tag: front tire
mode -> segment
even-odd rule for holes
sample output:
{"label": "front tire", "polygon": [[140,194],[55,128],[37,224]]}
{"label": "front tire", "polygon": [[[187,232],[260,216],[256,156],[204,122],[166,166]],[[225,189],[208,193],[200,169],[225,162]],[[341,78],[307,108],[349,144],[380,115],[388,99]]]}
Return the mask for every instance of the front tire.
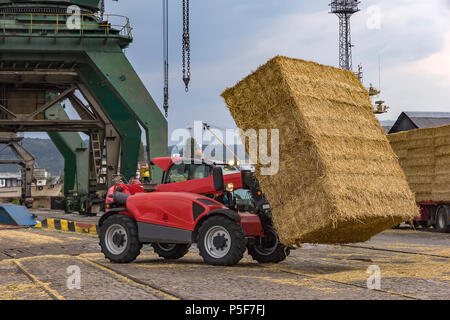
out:
{"label": "front tire", "polygon": [[158,256],[168,260],[174,260],[179,259],[186,255],[188,252],[191,245],[192,244],[176,244],[156,243],[152,243],[151,245],[156,253],[158,254]]}
{"label": "front tire", "polygon": [[441,206],[436,214],[436,222],[435,227],[438,232],[446,233],[450,233],[449,215],[447,207],[443,206]]}
{"label": "front tire", "polygon": [[107,259],[114,263],[129,263],[135,260],[140,253],[143,244],[139,242],[138,233],[138,229],[135,221],[131,218],[125,215],[117,214],[106,219],[100,228],[99,234],[101,250]]}
{"label": "front tire", "polygon": [[288,257],[290,253],[290,249],[281,243],[279,242],[279,238],[276,232],[272,227],[268,227],[265,231],[265,237],[261,239],[261,242],[257,244],[252,244],[248,246],[248,252],[252,257],[255,261],[261,263],[278,263],[284,261]]}
{"label": "front tire", "polygon": [[231,266],[236,264],[242,259],[246,249],[246,244],[245,235],[241,225],[234,221],[228,218],[220,216],[213,216],[206,220],[199,229],[198,244],[199,252],[206,264],[222,266]]}

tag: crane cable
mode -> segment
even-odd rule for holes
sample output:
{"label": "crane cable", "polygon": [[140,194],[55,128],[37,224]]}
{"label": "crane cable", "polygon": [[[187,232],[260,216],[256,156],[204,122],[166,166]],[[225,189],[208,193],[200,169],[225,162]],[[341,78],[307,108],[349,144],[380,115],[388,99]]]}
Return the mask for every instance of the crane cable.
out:
{"label": "crane cable", "polygon": [[190,17],[189,0],[183,0],[183,26],[182,49],[182,58],[183,76],[183,80],[185,84],[185,91],[188,92],[189,90],[189,85],[191,74],[191,68],[190,64],[191,60],[190,53],[191,53],[190,46]]}
{"label": "crane cable", "polygon": [[169,10],[168,4],[168,0],[163,0],[163,48],[164,70],[164,102],[163,107],[165,111],[165,117],[168,118],[169,100],[169,38],[168,40],[169,34],[169,26],[168,22],[169,16],[168,12]]}
{"label": "crane cable", "polygon": [[228,151],[232,153],[236,160],[242,163],[241,159],[239,157],[224,141],[212,130],[210,125],[205,122],[202,122],[203,130],[207,130],[223,145]]}
{"label": "crane cable", "polygon": [[100,17],[103,22],[105,9],[105,4],[104,0],[101,0],[100,5]]}

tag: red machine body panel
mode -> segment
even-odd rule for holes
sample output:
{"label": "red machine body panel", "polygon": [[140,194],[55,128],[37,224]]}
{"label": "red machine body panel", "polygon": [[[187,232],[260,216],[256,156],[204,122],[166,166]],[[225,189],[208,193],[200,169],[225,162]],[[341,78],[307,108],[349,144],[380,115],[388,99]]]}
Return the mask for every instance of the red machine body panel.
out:
{"label": "red machine body panel", "polygon": [[121,190],[119,191],[126,194],[134,195],[138,193],[145,193],[145,190],[144,190],[142,185],[138,184],[133,184],[131,185],[120,183],[109,188],[107,192],[106,201],[106,212],[108,212],[110,208],[108,204],[110,204],[114,202],[113,196],[115,191]]}
{"label": "red machine body panel", "polygon": [[413,220],[416,221],[427,221],[431,219],[431,215],[429,211],[431,211],[430,208],[434,209],[435,211],[440,204],[432,202],[420,202],[418,204],[420,208],[420,213],[421,215],[414,218]]}
{"label": "red machine body panel", "polygon": [[236,173],[232,174],[224,175],[224,184],[226,185],[230,183],[232,183],[234,187],[235,190],[243,188],[242,175],[241,173]]}
{"label": "red machine body panel", "polygon": [[157,166],[161,168],[165,172],[169,170],[172,165],[177,162],[183,160],[183,158],[182,158],[162,157],[160,158],[156,158],[152,159],[152,163]]}
{"label": "red machine body panel", "polygon": [[246,237],[251,236],[264,237],[264,232],[260,219],[257,215],[253,214],[244,213],[240,213],[241,220],[240,222],[244,230]]}
{"label": "red machine body panel", "polygon": [[[219,195],[223,193],[220,191],[214,191],[213,184],[213,177],[211,176],[206,178],[200,179],[190,180],[172,183],[164,184],[158,186],[156,192],[189,192],[201,194],[208,194]],[[233,183],[235,189],[242,188],[242,176],[240,173],[224,175],[224,181],[225,185]]]}
{"label": "red machine body panel", "polygon": [[[140,193],[128,198],[127,203],[127,210],[132,213],[136,221],[153,224],[163,225],[169,227],[183,229],[193,231],[197,220],[214,210],[221,209],[228,209],[224,205],[209,198],[196,194],[180,192],[156,192],[152,193]],[[204,211],[194,221],[193,202],[204,208]],[[198,199],[205,199],[216,205],[205,205],[199,202]]]}
{"label": "red machine body panel", "polygon": [[172,183],[164,184],[157,186],[157,192],[190,192],[200,194],[205,194],[218,193],[213,190],[213,177],[211,176],[207,178],[191,180]]}
{"label": "red machine body panel", "polygon": [[[196,194],[183,192],[155,192],[151,193],[138,193],[128,198],[125,210],[120,212],[120,214],[125,214],[133,218],[139,223],[164,226],[164,227],[194,231],[197,223],[202,218],[218,210],[229,210],[225,205],[210,198]],[[240,213],[240,222],[246,236],[253,236],[264,237],[264,232],[259,218],[257,215],[245,213]],[[194,207],[195,202],[198,211],[197,216]],[[198,200],[203,200],[203,203]]]}

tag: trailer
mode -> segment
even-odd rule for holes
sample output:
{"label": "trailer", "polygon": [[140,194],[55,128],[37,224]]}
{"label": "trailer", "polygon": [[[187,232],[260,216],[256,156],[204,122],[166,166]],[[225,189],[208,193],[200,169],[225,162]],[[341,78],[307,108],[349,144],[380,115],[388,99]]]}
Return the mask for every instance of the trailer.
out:
{"label": "trailer", "polygon": [[419,227],[426,228],[433,227],[439,232],[450,233],[450,202],[437,202],[430,201],[426,202],[418,202],[418,206],[420,207],[420,211],[421,215],[413,220],[413,224],[415,228]]}
{"label": "trailer", "polygon": [[[443,114],[439,113],[412,113],[402,114],[396,124],[387,136],[393,150],[396,154],[409,184],[411,191],[415,193],[416,202],[420,209],[420,216],[415,218],[411,223],[416,227],[433,227],[440,232],[450,232],[450,125],[446,125],[410,130],[408,126],[415,122],[437,125],[444,123],[450,119],[450,113]],[[441,119],[438,123],[435,119]]]}

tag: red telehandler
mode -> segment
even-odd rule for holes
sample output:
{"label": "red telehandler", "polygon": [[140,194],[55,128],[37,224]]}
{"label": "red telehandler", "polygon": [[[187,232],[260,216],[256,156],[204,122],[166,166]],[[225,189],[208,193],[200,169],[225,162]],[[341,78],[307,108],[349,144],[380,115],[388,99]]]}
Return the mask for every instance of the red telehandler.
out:
{"label": "red telehandler", "polygon": [[250,171],[242,171],[236,166],[200,160],[167,157],[153,159],[152,163],[164,171],[161,185],[147,185],[118,183],[108,191],[106,202],[106,211],[99,221],[99,234],[102,251],[109,260],[116,263],[128,263],[134,261],[139,254],[143,244],[151,244],[157,254],[166,259],[179,259],[187,253],[192,243],[196,243],[200,254],[207,264],[229,266],[237,264],[243,257],[246,250],[259,263],[275,263],[283,261],[290,254],[290,249],[281,244],[273,226],[271,208],[260,189],[257,180]]}

